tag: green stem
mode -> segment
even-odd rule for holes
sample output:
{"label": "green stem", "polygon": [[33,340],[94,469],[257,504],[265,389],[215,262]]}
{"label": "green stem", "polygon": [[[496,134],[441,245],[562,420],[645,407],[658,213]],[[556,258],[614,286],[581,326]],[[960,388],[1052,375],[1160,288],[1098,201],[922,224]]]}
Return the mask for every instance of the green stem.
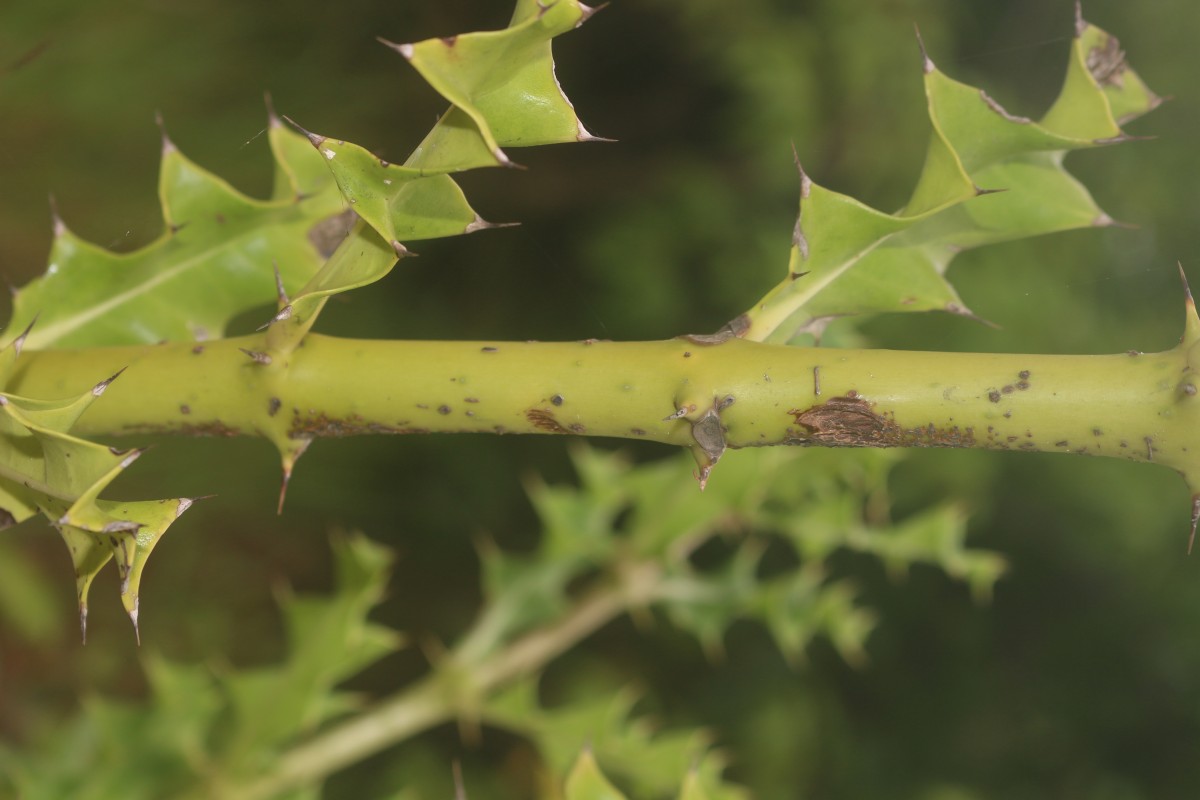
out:
{"label": "green stem", "polygon": [[783,347],[736,340],[704,345],[687,338],[653,342],[586,342],[550,343],[365,341],[309,335],[292,353],[270,353],[262,337],[144,347],[41,351],[23,354],[10,387],[11,392],[43,397],[71,396],[121,367],[129,368],[81,418],[73,432],[85,436],[159,433],[266,436],[287,454],[313,438],[375,433],[491,432],[572,434],[645,439],[693,448],[704,476],[725,448],[774,445],[967,447],[1102,455],[1165,464],[1191,479],[1200,474],[1200,404],[1185,345],[1160,354],[1091,356],[969,354]]}

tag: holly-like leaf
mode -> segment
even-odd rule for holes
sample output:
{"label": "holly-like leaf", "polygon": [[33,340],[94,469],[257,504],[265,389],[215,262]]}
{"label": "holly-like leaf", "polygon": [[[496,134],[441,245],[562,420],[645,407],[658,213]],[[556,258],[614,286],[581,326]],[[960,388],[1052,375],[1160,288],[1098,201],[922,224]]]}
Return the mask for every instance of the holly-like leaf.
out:
{"label": "holly-like leaf", "polygon": [[288,350],[295,346],[310,328],[329,296],[373,283],[388,274],[398,259],[410,254],[405,242],[457,235],[492,227],[470,207],[456,183],[446,173],[511,164],[501,147],[538,145],[595,139],[583,127],[555,79],[551,39],[582,24],[595,11],[574,0],[563,0],[546,6],[534,0],[519,0],[509,27],[499,31],[470,33],[409,44],[386,43],[409,60],[421,75],[453,105],[403,165],[388,164],[357,144],[312,133],[306,134],[332,173],[349,209],[357,214],[360,220],[329,261],[290,301],[283,297],[268,340],[273,349]]}
{"label": "holly-like leaf", "polygon": [[140,451],[120,451],[72,436],[69,431],[81,414],[102,395],[112,378],[75,398],[61,401],[36,400],[0,392],[0,527],[6,527],[41,512],[61,533],[74,565],[82,634],[86,640],[87,598],[94,576],[114,557],[120,575],[120,591],[123,604],[137,630],[141,576],[149,555],[169,526],[191,505],[192,500],[184,498],[158,501],[116,502],[99,499],[100,493],[140,455]]}
{"label": "holly-like leaf", "polygon": [[164,135],[158,192],[166,229],[155,242],[131,253],[113,253],[78,237],[56,216],[54,240],[46,273],[16,292],[11,330],[20,330],[37,317],[38,323],[27,337],[26,346],[34,349],[152,343],[221,337],[230,318],[249,309],[275,302],[274,266],[279,269],[284,285],[296,290],[316,272],[324,257],[309,239],[309,231],[320,221],[342,210],[343,203],[321,160],[298,134],[284,129],[272,113],[268,136],[275,162],[275,186],[271,200],[252,199],[190,161]]}
{"label": "holly-like leaf", "polygon": [[1126,64],[1117,38],[1079,19],[1062,93],[1040,122],[1011,115],[983,91],[948,78],[925,56],[925,90],[932,131],[923,171],[906,206],[896,214],[886,214],[815,183],[801,170],[801,210],[795,227],[787,277],[750,310],[738,326],[746,339],[784,343],[803,333],[818,336],[829,319],[852,314],[938,310],[971,315],[943,274],[953,257],[965,249],[1021,237],[1112,223],[1085,188],[1061,166],[1065,153],[1127,140],[1119,124],[1148,112],[1162,102]]}
{"label": "holly-like leaf", "polygon": [[393,559],[389,550],[358,535],[334,539],[336,593],[327,597],[284,597],[282,603],[292,655],[283,664],[231,674],[225,682],[237,718],[236,733],[223,744],[232,768],[254,771],[267,767],[275,746],[355,707],[354,698],[334,690],[336,685],[396,649],[402,641],[394,631],[367,621],[367,615],[381,600]]}
{"label": "holly-like leaf", "polygon": [[519,147],[596,139],[583,126],[556,80],[550,40],[583,24],[595,11],[575,0],[543,4],[537,0],[519,0],[508,28],[500,31],[475,33],[394,46],[452,106],[409,158],[407,166],[438,172],[460,171],[469,168],[512,164],[501,147]]}

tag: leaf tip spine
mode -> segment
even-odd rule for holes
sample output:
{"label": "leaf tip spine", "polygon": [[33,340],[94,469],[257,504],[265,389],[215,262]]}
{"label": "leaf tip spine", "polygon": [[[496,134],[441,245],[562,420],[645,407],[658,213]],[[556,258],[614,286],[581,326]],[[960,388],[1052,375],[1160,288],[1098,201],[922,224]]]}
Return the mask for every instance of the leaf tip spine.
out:
{"label": "leaf tip spine", "polygon": [[140,598],[134,596],[132,607],[128,610],[128,614],[132,623],[134,630],[136,643],[139,648],[141,644],[140,637],[139,614]]}
{"label": "leaf tip spine", "polygon": [[922,68],[925,75],[931,74],[936,68],[933,62],[929,56],[918,25],[914,21],[914,31],[920,53],[922,60]]}
{"label": "leaf tip spine", "polygon": [[591,17],[609,7],[610,2],[603,2],[595,6],[588,6],[582,3],[576,3],[581,15],[580,19],[576,24],[576,28],[580,27],[591,18]]}
{"label": "leaf tip spine", "polygon": [[389,48],[397,52],[407,60],[411,61],[414,54],[414,46],[410,43],[395,43],[383,37],[376,37],[377,41]]}
{"label": "leaf tip spine", "polygon": [[277,129],[282,128],[282,123],[276,111],[270,91],[264,91],[264,103],[268,117],[268,125],[270,129]]}
{"label": "leaf tip spine", "polygon": [[306,137],[315,148],[320,148],[328,138],[309,131],[287,115],[283,115],[283,119],[289,124]]}
{"label": "leaf tip spine", "polygon": [[1191,523],[1190,533],[1187,550],[1187,554],[1190,555],[1192,551],[1197,531],[1197,527],[1200,522],[1200,494],[1194,494],[1192,498]]}
{"label": "leaf tip spine", "polygon": [[1200,341],[1200,318],[1197,314],[1196,304],[1188,282],[1186,274],[1180,262],[1176,262],[1184,294],[1185,310],[1185,327],[1181,342],[1184,347],[1190,347]]}
{"label": "leaf tip spine", "polygon": [[53,236],[56,240],[67,234],[67,228],[59,212],[56,199],[52,192],[49,196],[49,203],[51,215]]}
{"label": "leaf tip spine", "polygon": [[161,153],[164,158],[173,153],[177,152],[177,148],[168,135],[163,115],[160,110],[155,110],[155,121],[160,130],[161,142]]}
{"label": "leaf tip spine", "polygon": [[108,378],[100,382],[93,387],[91,391],[94,397],[100,397],[104,392],[128,367],[126,365]]}

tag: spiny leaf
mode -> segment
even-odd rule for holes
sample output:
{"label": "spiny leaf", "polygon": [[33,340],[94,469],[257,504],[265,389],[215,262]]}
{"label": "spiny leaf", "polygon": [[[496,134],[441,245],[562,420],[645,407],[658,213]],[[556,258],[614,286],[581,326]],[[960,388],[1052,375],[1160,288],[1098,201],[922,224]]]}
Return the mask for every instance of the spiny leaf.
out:
{"label": "spiny leaf", "polygon": [[970,315],[944,274],[951,259],[964,249],[1021,237],[1111,223],[1084,187],[1061,166],[1065,152],[1100,146],[1127,139],[1118,124],[1146,113],[1161,102],[1127,66],[1116,38],[1080,20],[1062,93],[1040,123],[1010,114],[984,92],[948,78],[924,55],[925,91],[932,132],[923,169],[907,205],[897,214],[885,214],[812,182],[801,169],[801,212],[796,224],[787,278],[744,315],[748,323],[745,339],[785,342],[800,334],[819,335],[829,319],[852,314],[938,310]]}
{"label": "spiny leaf", "polygon": [[[139,702],[85,696],[81,712],[68,724],[36,736],[39,741],[19,751],[0,743],[0,774],[14,785],[21,798],[110,798],[114,800],[231,796],[275,762],[281,742],[293,740],[334,713],[351,708],[350,698],[333,686],[395,644],[395,633],[382,634],[366,618],[381,596],[391,561],[389,552],[356,534],[334,543],[336,587],[327,597],[283,598],[283,610],[288,624],[289,652],[284,662],[267,669],[214,671],[209,665],[173,663],[151,653],[142,658],[152,696]],[[315,782],[272,797],[318,797],[320,787]]]}
{"label": "spiny leaf", "polygon": [[329,296],[373,283],[388,274],[400,258],[410,254],[402,241],[447,237],[492,227],[470,207],[457,184],[447,175],[425,173],[421,170],[389,164],[357,145],[306,132],[306,137],[322,158],[349,208],[357,215],[358,221],[319,271],[301,288],[293,300],[281,296],[279,310],[271,322],[270,346],[281,351],[294,347],[312,326]]}
{"label": "spiny leaf", "polygon": [[165,135],[158,190],[166,229],[154,243],[128,254],[113,253],[81,239],[55,217],[55,236],[46,273],[16,292],[12,330],[19,330],[36,317],[40,320],[25,344],[33,348],[136,344],[221,337],[230,318],[251,308],[273,302],[272,264],[277,264],[286,284],[296,289],[317,271],[323,257],[308,239],[309,230],[319,221],[341,210],[342,203],[334,184],[302,137],[283,128],[272,114],[268,136],[277,169],[272,199],[256,201],[185,158]]}
{"label": "spiny leaf", "polygon": [[537,698],[536,680],[527,680],[491,699],[484,710],[488,721],[525,734],[532,739],[552,776],[566,775],[569,788],[573,775],[579,775],[581,752],[592,757],[593,764],[584,770],[593,776],[601,774],[597,762],[609,765],[637,797],[665,795],[677,791],[686,774],[698,774],[706,787],[727,798],[734,789],[720,778],[725,762],[711,747],[711,736],[704,731],[694,728],[659,731],[645,718],[631,714],[637,696],[632,692],[603,693],[550,709],[542,707]]}
{"label": "spiny leaf", "polygon": [[394,46],[452,106],[410,157],[406,165],[429,171],[446,172],[511,163],[501,147],[536,145],[595,139],[580,122],[555,77],[550,40],[581,25],[595,11],[574,0],[543,4],[537,0],[519,0],[508,28],[500,31],[475,33]]}
{"label": "spiny leaf", "polygon": [[232,674],[225,681],[238,722],[235,735],[225,742],[225,751],[238,768],[260,769],[269,762],[272,747],[355,706],[350,697],[334,691],[334,686],[397,648],[402,641],[395,632],[369,622],[366,616],[382,597],[392,561],[391,552],[359,535],[334,539],[336,592],[330,597],[284,597],[282,601],[291,651],[288,661],[280,665]]}
{"label": "spiny leaf", "polygon": [[626,796],[614,787],[600,770],[591,751],[587,749],[580,754],[566,779],[565,794],[566,800],[626,800]]}
{"label": "spiny leaf", "polygon": [[295,347],[315,321],[329,296],[372,283],[387,275],[399,259],[410,254],[403,242],[463,234],[490,227],[467,203],[456,183],[444,173],[511,163],[500,146],[526,146],[593,139],[579,121],[555,79],[550,40],[584,22],[594,11],[574,0],[564,0],[545,7],[534,0],[519,0],[509,27],[500,31],[471,33],[410,44],[388,44],[406,57],[430,84],[453,104],[403,166],[386,163],[358,145],[313,134],[307,136],[331,171],[348,207],[361,219],[323,268],[271,320],[270,345],[282,351]]}
{"label": "spiny leaf", "polygon": [[120,578],[121,599],[136,629],[138,624],[140,579],[148,557],[166,529],[192,504],[190,499],[131,502],[115,502],[98,499],[101,492],[140,455],[140,451],[119,451],[69,435],[70,428],[84,411],[100,397],[112,378],[76,398],[60,401],[34,400],[0,392],[0,510],[0,521],[14,525],[39,511],[60,531],[74,564],[82,632],[86,640],[87,595],[95,575],[115,556]]}
{"label": "spiny leaf", "polygon": [[360,146],[309,133],[310,142],[324,158],[343,196],[353,211],[390,243],[454,236],[489,227],[468,204],[461,190],[448,175],[432,174],[420,169],[391,164],[378,158]]}

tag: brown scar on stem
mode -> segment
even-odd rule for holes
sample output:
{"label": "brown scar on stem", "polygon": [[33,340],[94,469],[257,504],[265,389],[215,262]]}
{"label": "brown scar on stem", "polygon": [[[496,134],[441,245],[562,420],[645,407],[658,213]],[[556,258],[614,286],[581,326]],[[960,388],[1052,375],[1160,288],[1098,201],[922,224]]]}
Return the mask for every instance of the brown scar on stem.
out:
{"label": "brown scar on stem", "polygon": [[174,434],[188,436],[221,437],[233,437],[243,435],[241,430],[215,420],[206,422],[185,424],[176,426],[141,424],[134,424],[123,426],[122,433],[129,434]]}
{"label": "brown scar on stem", "polygon": [[366,422],[357,413],[343,418],[330,417],[322,412],[305,417],[294,417],[287,434],[291,439],[322,438],[339,438],[363,434],[395,434],[400,435],[430,433],[429,429],[404,425],[389,425],[377,422]]}
{"label": "brown scar on stem", "polygon": [[535,427],[541,430],[553,433],[565,434],[569,434],[572,432],[559,423],[552,412],[546,409],[534,408],[526,410],[525,415],[528,421]]}
{"label": "brown scar on stem", "polygon": [[1153,439],[1149,436],[1144,437],[1144,442],[1146,446],[1147,460],[1149,461],[1153,461]]}
{"label": "brown scar on stem", "polygon": [[956,426],[940,428],[932,424],[906,429],[897,424],[891,417],[874,412],[870,402],[856,395],[836,397],[802,410],[794,409],[788,411],[796,423],[806,430],[807,435],[788,442],[794,444],[818,444],[823,446],[922,447],[967,447],[975,444],[974,430],[970,427],[963,429]]}

